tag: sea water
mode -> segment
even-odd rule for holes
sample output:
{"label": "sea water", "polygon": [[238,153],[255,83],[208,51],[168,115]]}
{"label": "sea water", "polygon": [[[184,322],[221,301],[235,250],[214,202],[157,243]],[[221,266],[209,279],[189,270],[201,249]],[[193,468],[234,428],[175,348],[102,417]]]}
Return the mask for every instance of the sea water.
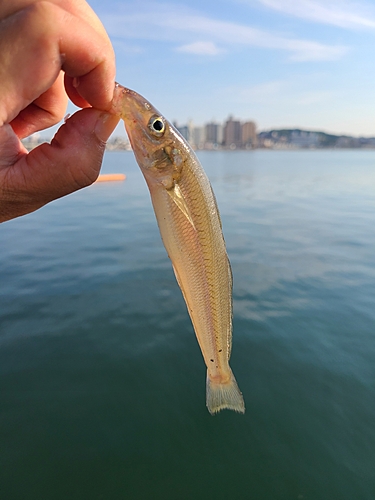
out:
{"label": "sea water", "polygon": [[226,410],[212,418],[205,406],[205,367],[185,306],[158,231],[146,184],[131,152],[106,153],[103,173],[126,173],[126,182],[97,184],[55,202],[30,215],[0,225],[0,498],[6,500],[103,500],[136,499],[373,500],[375,496],[375,151],[260,151],[202,152],[198,154],[216,192],[234,278],[234,331],[231,364],[246,403],[245,416]]}

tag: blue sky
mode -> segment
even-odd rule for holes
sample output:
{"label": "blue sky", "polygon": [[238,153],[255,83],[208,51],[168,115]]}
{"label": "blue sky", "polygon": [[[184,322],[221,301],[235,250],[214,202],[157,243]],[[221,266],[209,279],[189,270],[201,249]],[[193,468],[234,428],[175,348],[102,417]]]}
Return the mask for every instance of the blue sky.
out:
{"label": "blue sky", "polygon": [[133,1],[93,0],[89,2],[106,27],[115,49],[117,61],[117,80],[147,97],[168,119],[177,121],[181,124],[191,118],[197,126],[212,119],[224,121],[230,113],[239,118],[256,120],[259,130],[284,127],[297,127],[358,135],[375,135],[375,1],[327,0],[252,0]]}

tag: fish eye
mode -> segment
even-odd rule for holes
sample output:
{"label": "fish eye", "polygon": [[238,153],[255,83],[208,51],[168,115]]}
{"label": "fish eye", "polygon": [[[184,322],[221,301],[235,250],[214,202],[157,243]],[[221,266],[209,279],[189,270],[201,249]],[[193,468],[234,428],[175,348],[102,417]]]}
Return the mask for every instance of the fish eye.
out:
{"label": "fish eye", "polygon": [[150,129],[154,134],[155,135],[159,137],[163,135],[165,131],[165,123],[163,119],[164,118],[157,116],[159,117],[153,117],[150,119],[149,126]]}

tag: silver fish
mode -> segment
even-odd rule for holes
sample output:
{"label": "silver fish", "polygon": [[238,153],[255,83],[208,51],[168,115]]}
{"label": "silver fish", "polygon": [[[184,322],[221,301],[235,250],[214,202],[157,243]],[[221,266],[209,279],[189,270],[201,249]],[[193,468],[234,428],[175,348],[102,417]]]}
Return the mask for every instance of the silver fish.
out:
{"label": "silver fish", "polygon": [[213,414],[225,408],[244,413],[245,409],[243,398],[229,364],[232,340],[232,274],[226,250],[218,208],[210,183],[193,150],[176,129],[144,98],[132,90],[116,85],[113,111],[122,117],[137,161],[148,185],[162,239],[173,266],[175,275],[182,292],[207,368],[206,401],[209,412]]}

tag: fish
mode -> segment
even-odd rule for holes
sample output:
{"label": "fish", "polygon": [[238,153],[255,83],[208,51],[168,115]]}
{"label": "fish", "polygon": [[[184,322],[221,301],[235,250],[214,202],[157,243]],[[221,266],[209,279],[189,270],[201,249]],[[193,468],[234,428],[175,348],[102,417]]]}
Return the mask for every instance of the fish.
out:
{"label": "fish", "polygon": [[210,182],[192,148],[178,131],[154,106],[137,92],[116,84],[112,111],[122,117],[136,159],[148,186],[161,237],[172,264],[175,275],[185,301],[207,369],[206,388],[206,405],[210,413],[214,414],[224,409],[230,409],[240,413],[245,413],[244,399],[229,364],[232,344],[232,272],[226,249],[218,207]]}

